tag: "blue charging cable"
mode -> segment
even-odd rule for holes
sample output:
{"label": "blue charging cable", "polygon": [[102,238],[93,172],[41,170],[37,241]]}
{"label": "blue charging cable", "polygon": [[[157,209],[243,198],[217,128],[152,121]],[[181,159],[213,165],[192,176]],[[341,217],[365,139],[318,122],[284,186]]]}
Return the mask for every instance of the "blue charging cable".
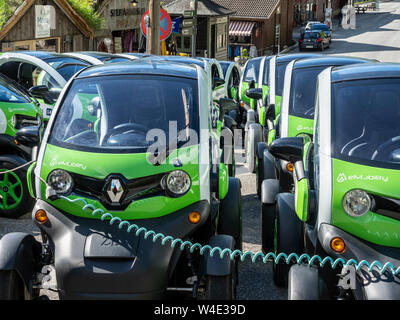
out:
{"label": "blue charging cable", "polygon": [[374,261],[370,264],[366,259],[359,262],[353,259],[346,261],[341,258],[335,260],[330,257],[321,258],[318,254],[311,257],[307,254],[298,255],[294,253],[289,254],[281,253],[277,255],[273,253],[265,254],[261,252],[255,253],[248,251],[244,253],[240,250],[231,250],[227,248],[223,249],[219,247],[212,247],[208,245],[204,246],[198,243],[194,243],[162,234],[131,223],[118,217],[114,217],[111,213],[107,213],[91,204],[89,204],[83,199],[76,199],[72,200],[64,196],[59,197],[71,203],[81,202],[85,206],[81,207],[83,211],[92,210],[92,216],[100,215],[100,219],[105,222],[108,221],[110,225],[117,223],[119,229],[126,227],[128,233],[135,231],[136,236],[143,234],[144,239],[152,238],[153,243],[159,240],[163,246],[169,245],[174,249],[178,244],[181,251],[189,247],[192,254],[195,249],[199,249],[200,254],[203,255],[208,251],[212,257],[217,252],[222,260],[225,255],[229,255],[231,260],[235,260],[238,256],[243,263],[249,256],[253,264],[259,259],[265,264],[271,260],[277,265],[282,258],[287,264],[295,260],[297,264],[308,264],[310,267],[315,265],[322,267],[329,263],[334,270],[340,263],[345,267],[353,266],[358,272],[364,265],[370,273],[376,267],[381,275],[389,270],[394,276],[400,274],[400,266],[396,269],[392,262],[387,262],[383,265],[378,261]]}

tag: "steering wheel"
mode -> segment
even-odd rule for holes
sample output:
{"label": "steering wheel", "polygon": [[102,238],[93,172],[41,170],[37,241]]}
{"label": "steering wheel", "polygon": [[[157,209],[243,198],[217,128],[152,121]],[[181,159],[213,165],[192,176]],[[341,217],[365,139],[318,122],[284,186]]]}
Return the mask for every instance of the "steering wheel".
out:
{"label": "steering wheel", "polygon": [[314,107],[311,107],[311,108],[307,110],[304,114],[304,115],[309,116],[313,116],[314,114]]}
{"label": "steering wheel", "polygon": [[393,145],[398,144],[396,145],[400,146],[400,136],[396,136],[396,137],[390,139],[384,143],[374,152],[371,160],[381,160],[377,157],[382,155],[380,154],[385,154],[389,152],[392,149],[396,147]]}
{"label": "steering wheel", "polygon": [[110,132],[106,134],[103,141],[106,142],[113,136],[119,134],[124,134],[132,131],[137,132],[141,132],[145,134],[147,134],[148,130],[149,129],[144,126],[139,124],[133,123],[127,123],[116,126]]}

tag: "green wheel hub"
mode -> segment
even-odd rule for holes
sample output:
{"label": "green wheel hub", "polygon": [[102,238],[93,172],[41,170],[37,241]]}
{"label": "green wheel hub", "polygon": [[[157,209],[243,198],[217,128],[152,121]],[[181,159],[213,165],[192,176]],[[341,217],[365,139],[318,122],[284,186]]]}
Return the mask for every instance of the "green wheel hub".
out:
{"label": "green wheel hub", "polygon": [[[4,211],[10,210],[14,209],[20,204],[23,197],[23,187],[22,182],[18,175],[13,172],[10,173],[0,174],[0,209]],[[7,170],[1,169],[0,173]]]}

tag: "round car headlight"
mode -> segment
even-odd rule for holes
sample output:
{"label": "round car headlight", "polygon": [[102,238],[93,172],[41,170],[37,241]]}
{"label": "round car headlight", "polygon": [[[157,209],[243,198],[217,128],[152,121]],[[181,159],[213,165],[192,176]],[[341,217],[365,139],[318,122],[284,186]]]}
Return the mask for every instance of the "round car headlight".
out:
{"label": "round car headlight", "polygon": [[171,172],[167,177],[166,176],[165,183],[166,188],[172,195],[177,196],[181,196],[188,192],[191,186],[191,181],[190,177],[186,172],[179,170]]}
{"label": "round car headlight", "polygon": [[67,172],[63,170],[53,170],[48,177],[47,181],[49,186],[58,194],[67,194],[72,190],[73,184],[73,180],[70,174]]}
{"label": "round car headlight", "polygon": [[359,217],[365,215],[371,208],[371,204],[372,204],[370,196],[364,191],[360,190],[351,190],[344,196],[343,203],[343,207],[346,213],[350,216],[355,217]]}

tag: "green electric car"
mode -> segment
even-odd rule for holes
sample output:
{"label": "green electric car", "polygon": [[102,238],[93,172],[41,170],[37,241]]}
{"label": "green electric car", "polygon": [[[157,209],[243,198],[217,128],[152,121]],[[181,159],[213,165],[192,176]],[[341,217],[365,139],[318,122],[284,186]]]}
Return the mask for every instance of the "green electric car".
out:
{"label": "green electric car", "polygon": [[42,120],[42,111],[38,102],[32,97],[28,93],[24,88],[17,83],[1,74],[0,75],[0,217],[17,218],[33,209],[34,200],[30,197],[26,180],[26,174],[27,168],[22,168],[14,172],[2,173],[19,167],[31,161],[31,157],[32,149],[23,146],[15,142],[15,136],[18,130],[31,125],[41,126]]}
{"label": "green electric car", "polygon": [[[270,152],[276,157],[294,163],[295,194],[281,193],[276,196],[276,252],[318,255],[322,258],[342,259],[345,263],[353,259],[359,265],[344,268],[343,263],[335,264],[328,262],[322,269],[301,265],[292,265],[288,276],[286,263],[278,264],[275,276],[281,279],[288,277],[289,299],[317,299],[338,297],[342,299],[400,299],[400,278],[393,271],[400,266],[400,204],[400,130],[398,124],[400,120],[400,65],[371,63],[327,69],[318,76],[315,109],[315,126],[313,142],[304,143],[303,137],[280,138],[271,145]],[[379,262],[382,267],[390,263],[392,268],[380,271],[373,261]]]}
{"label": "green electric car", "polygon": [[[279,121],[275,127],[271,120],[270,122],[276,132],[276,137],[295,137],[299,136],[303,137],[306,142],[311,141],[314,129],[314,115],[315,93],[318,76],[324,69],[331,67],[372,62],[377,62],[371,60],[353,57],[337,56],[326,56],[292,61],[287,67],[286,72],[281,111]],[[276,192],[293,192],[294,188],[292,174],[294,168],[292,163],[275,159],[268,151],[268,144],[264,142],[259,143],[257,152],[259,154],[257,166],[257,193],[263,201],[262,210],[262,214],[265,225],[263,232],[266,239],[271,233],[268,227],[269,218],[274,211],[274,208]],[[271,239],[269,246],[265,239],[263,251],[268,252],[273,249],[273,244]],[[274,110],[269,111],[273,114]]]}
{"label": "green electric car", "polygon": [[[247,165],[250,172],[256,173],[258,165],[258,161],[262,158],[262,152],[259,152],[258,145],[261,141],[269,144],[275,139],[276,133],[274,128],[279,118],[284,87],[285,71],[290,62],[297,60],[317,57],[322,55],[307,53],[303,54],[291,54],[274,56],[269,59],[269,68],[263,67],[263,73],[268,73],[269,77],[267,85],[260,86],[261,76],[262,75],[258,74],[259,83],[258,87],[248,89],[244,94],[256,102],[258,112],[254,116],[248,115],[247,123],[246,127],[247,133],[245,140]],[[267,89],[269,95],[264,95]]]}
{"label": "green electric car", "polygon": [[[18,297],[27,292],[34,296],[37,288],[43,288],[43,267],[55,268],[57,286],[52,288],[58,292],[61,299],[159,299],[176,292],[188,293],[190,297],[212,299],[234,299],[237,282],[237,262],[226,255],[222,260],[219,254],[211,255],[209,250],[201,251],[187,242],[233,250],[242,248],[241,213],[241,188],[239,179],[229,177],[226,164],[221,161],[223,157],[212,103],[207,75],[201,67],[169,62],[140,60],[135,62],[91,67],[76,74],[60,97],[45,133],[36,162],[29,170],[30,191],[37,200],[33,213],[33,219],[43,235],[43,242],[39,243],[30,234],[14,233],[5,235],[0,242],[0,296],[12,293]],[[96,120],[91,122],[82,117],[80,94],[91,95],[96,102],[83,107],[96,108]],[[40,138],[37,128],[31,127],[18,132],[17,138],[20,143],[32,144]],[[128,224],[134,224],[156,233],[128,232]],[[105,211],[119,218],[120,224],[108,219]],[[173,243],[173,238],[185,241],[184,245]],[[93,211],[83,209],[86,202]],[[229,110],[229,103],[220,103]]]}

